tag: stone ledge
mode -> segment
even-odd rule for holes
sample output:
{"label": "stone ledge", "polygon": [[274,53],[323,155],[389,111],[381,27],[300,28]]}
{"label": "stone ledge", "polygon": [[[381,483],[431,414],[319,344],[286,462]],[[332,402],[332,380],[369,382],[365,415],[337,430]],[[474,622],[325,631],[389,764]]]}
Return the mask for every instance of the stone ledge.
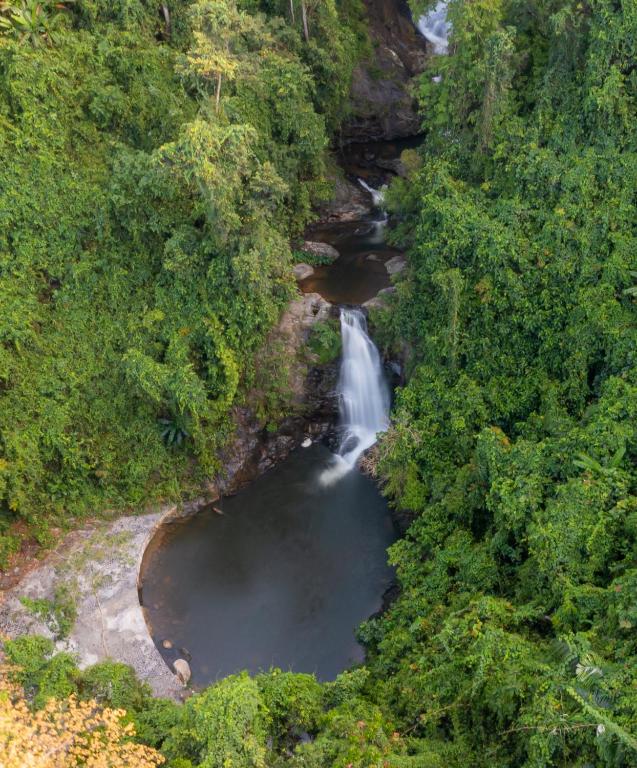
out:
{"label": "stone ledge", "polygon": [[109,523],[102,523],[71,533],[34,569],[17,585],[4,594],[0,609],[0,630],[12,638],[26,634],[39,634],[53,639],[52,632],[44,622],[30,613],[20,602],[21,597],[52,599],[58,585],[66,585],[76,599],[77,618],[69,637],[56,643],[56,650],[74,653],[81,668],[109,659],[126,663],[134,669],[140,679],[149,683],[155,695],[177,699],[183,698],[184,689],[176,676],[169,670],[149,634],[138,594],[139,575],[144,553],[157,528],[169,519],[192,513],[203,501],[182,506],[170,505],[155,513],[123,517]]}

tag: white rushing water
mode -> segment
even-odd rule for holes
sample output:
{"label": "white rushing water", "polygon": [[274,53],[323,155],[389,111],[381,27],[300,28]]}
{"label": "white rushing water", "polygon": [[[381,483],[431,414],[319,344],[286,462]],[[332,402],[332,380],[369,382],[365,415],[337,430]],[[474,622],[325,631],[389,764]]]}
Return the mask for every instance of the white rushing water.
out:
{"label": "white rushing water", "polygon": [[358,177],[358,181],[363,188],[371,195],[373,203],[376,208],[382,208],[384,204],[385,194],[387,187],[385,184],[380,189],[376,189],[367,184],[363,179],[359,178]]}
{"label": "white rushing water", "polygon": [[343,430],[343,437],[338,454],[334,456],[333,464],[322,473],[321,482],[326,485],[334,482],[355,467],[360,455],[376,442],[378,433],[387,430],[390,401],[388,388],[383,373],[379,352],[367,333],[366,315],[360,310],[342,308],[340,317],[343,352],[338,387],[340,399],[340,423]]}
{"label": "white rushing water", "polygon": [[381,217],[376,219],[372,223],[372,232],[370,236],[368,236],[368,242],[371,244],[384,244],[387,225],[389,220],[387,215],[383,210]]}
{"label": "white rushing water", "polygon": [[443,0],[440,0],[433,9],[418,19],[417,27],[420,32],[433,46],[434,53],[441,55],[448,55],[448,40],[450,29],[450,25],[447,19],[447,9],[448,3]]}

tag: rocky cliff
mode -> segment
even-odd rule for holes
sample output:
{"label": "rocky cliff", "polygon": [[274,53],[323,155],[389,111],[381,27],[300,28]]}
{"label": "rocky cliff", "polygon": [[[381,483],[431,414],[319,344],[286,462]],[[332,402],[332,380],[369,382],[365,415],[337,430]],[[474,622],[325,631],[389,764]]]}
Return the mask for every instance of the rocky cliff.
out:
{"label": "rocky cliff", "polygon": [[353,116],[343,128],[341,138],[344,143],[354,141],[361,142],[408,137],[417,134],[421,128],[412,92],[414,77],[424,70],[427,48],[426,42],[416,29],[406,0],[365,0],[373,49],[371,60],[362,63],[355,69],[351,94]]}

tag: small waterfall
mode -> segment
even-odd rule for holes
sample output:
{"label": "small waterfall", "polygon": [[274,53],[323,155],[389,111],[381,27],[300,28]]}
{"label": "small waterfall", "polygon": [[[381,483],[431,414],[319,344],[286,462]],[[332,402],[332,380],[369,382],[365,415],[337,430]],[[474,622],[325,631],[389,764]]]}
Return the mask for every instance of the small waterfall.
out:
{"label": "small waterfall", "polygon": [[332,465],[322,473],[321,482],[326,485],[334,482],[354,468],[360,455],[376,442],[378,433],[387,429],[390,402],[389,393],[384,377],[378,350],[367,334],[366,318],[362,310],[342,308],[340,317],[343,352],[338,387],[340,398],[340,423],[344,431],[341,445]]}
{"label": "small waterfall", "polygon": [[384,242],[386,229],[389,220],[386,213],[382,212],[381,218],[375,219],[372,223],[372,232],[367,241],[371,244],[380,244]]}
{"label": "small waterfall", "polygon": [[388,215],[384,209],[385,197],[385,193],[387,189],[387,185],[383,185],[380,189],[376,189],[367,184],[362,178],[358,178],[358,183],[371,195],[377,218],[373,220],[373,231],[372,235],[369,239],[369,243],[380,243],[384,242],[385,236],[385,230],[388,220]]}
{"label": "small waterfall", "polygon": [[359,178],[358,177],[358,181],[363,188],[370,194],[372,198],[373,204],[376,208],[382,208],[384,204],[385,193],[388,186],[384,185],[379,189],[376,189],[367,184],[363,179]]}
{"label": "small waterfall", "polygon": [[416,26],[420,32],[433,46],[434,53],[441,55],[448,55],[448,38],[450,30],[450,25],[447,19],[447,7],[448,3],[444,0],[440,0],[433,9],[419,18]]}

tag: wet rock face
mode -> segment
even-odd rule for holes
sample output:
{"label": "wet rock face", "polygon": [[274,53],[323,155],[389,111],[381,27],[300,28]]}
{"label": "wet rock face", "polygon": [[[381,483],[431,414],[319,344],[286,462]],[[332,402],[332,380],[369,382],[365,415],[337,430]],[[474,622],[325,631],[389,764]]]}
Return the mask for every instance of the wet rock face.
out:
{"label": "wet rock face", "polygon": [[426,57],[426,41],[416,30],[406,0],[365,0],[374,50],[373,62],[359,64],[354,73],[351,94],[353,117],[343,128],[342,141],[363,141],[386,140],[416,135],[421,127],[416,104],[411,92],[414,77],[423,71]]}
{"label": "wet rock face", "polygon": [[319,207],[318,212],[322,222],[356,221],[371,213],[372,207],[369,195],[358,185],[346,178],[339,176],[331,180],[335,183],[331,200]]}
{"label": "wet rock face", "polygon": [[[338,409],[338,401],[335,391],[338,374],[338,362],[320,367],[307,366],[299,362],[293,373],[291,384],[292,398],[289,415],[278,425],[275,433],[270,433],[249,405],[235,407],[233,414],[235,427],[233,440],[221,458],[224,469],[223,475],[214,481],[211,496],[234,493],[283,460],[309,436],[314,439],[325,436],[333,429]],[[292,358],[298,358],[306,344],[311,329],[318,322],[326,319],[332,314],[332,305],[316,293],[308,293],[298,298],[289,305],[276,330],[277,337],[285,344],[286,353]]]}

